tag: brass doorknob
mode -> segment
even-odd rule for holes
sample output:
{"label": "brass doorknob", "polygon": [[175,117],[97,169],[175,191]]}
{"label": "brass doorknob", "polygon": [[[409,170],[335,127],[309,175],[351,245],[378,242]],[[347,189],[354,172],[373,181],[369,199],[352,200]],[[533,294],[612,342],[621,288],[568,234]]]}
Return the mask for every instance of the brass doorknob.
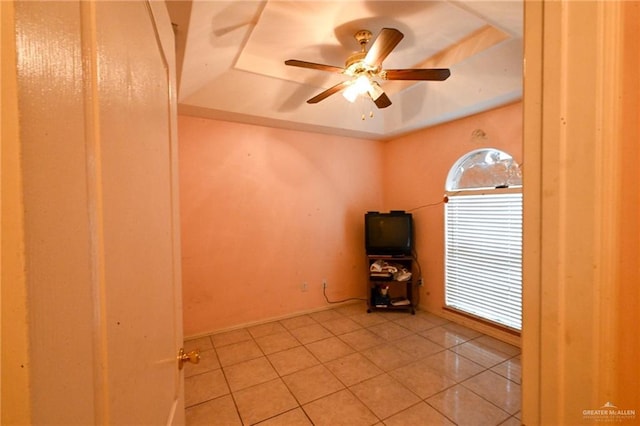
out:
{"label": "brass doorknob", "polygon": [[178,365],[179,369],[183,369],[184,363],[189,362],[194,364],[198,364],[200,360],[200,354],[199,349],[194,350],[187,353],[183,350],[185,349],[181,347],[178,356]]}

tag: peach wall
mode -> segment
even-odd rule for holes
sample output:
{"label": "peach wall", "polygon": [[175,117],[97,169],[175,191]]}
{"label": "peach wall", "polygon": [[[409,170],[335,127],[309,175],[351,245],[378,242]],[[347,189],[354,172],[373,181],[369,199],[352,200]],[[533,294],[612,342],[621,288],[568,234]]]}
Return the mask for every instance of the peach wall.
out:
{"label": "peach wall", "polygon": [[185,336],[191,336],[319,308],[327,305],[322,293],[322,280],[328,280],[327,293],[331,300],[365,296],[366,286],[362,220],[365,211],[380,208],[382,199],[380,142],[330,136],[181,116],[179,121],[184,320]]}
{"label": "peach wall", "polygon": [[[453,164],[462,156],[475,149],[489,147],[500,149],[512,155],[518,163],[522,163],[522,103],[518,102],[486,112],[410,134],[385,143],[383,151],[385,162],[383,185],[385,209],[404,209],[413,213],[415,227],[416,241],[415,245],[425,284],[420,290],[420,307],[441,315],[444,302],[444,210],[443,199],[446,177]],[[486,139],[475,138],[471,135],[475,129],[485,130]]]}

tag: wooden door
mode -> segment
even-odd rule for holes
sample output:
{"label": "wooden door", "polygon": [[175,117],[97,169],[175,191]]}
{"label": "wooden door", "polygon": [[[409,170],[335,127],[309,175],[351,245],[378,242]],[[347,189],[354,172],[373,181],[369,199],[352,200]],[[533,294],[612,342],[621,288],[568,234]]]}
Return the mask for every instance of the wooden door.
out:
{"label": "wooden door", "polygon": [[173,47],[171,29],[163,2],[99,2],[95,5],[95,52],[97,121],[94,126],[94,154],[101,170],[95,172],[96,196],[102,206],[96,218],[102,252],[100,269],[104,286],[102,319],[103,359],[107,366],[105,373],[107,416],[110,424],[168,424],[176,413],[182,413],[179,371],[176,367],[176,356],[181,343],[179,236],[176,171],[175,116],[173,98]]}
{"label": "wooden door", "polygon": [[[6,215],[19,230],[3,236],[3,249],[8,248],[12,256],[3,259],[3,348],[12,348],[12,357],[3,357],[2,388],[17,391],[2,394],[2,423],[63,424],[181,424],[184,420],[182,377],[176,361],[182,338],[180,251],[177,181],[175,65],[172,28],[164,2],[129,1],[125,2],[71,1],[63,2],[7,2],[2,5],[3,43],[3,116],[12,122],[3,129],[3,165],[2,174],[4,231]],[[11,312],[11,321],[7,321],[5,334],[5,312]]]}

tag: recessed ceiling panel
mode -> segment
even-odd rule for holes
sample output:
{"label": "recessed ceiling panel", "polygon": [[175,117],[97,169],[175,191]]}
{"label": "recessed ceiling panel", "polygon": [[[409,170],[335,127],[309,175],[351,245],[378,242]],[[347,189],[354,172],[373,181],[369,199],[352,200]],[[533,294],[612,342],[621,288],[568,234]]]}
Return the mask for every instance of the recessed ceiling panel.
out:
{"label": "recessed ceiling panel", "polygon": [[486,25],[486,21],[465,10],[443,1],[418,2],[414,1],[335,2],[291,1],[268,1],[237,60],[235,68],[276,78],[318,85],[313,76],[316,71],[302,70],[284,66],[284,60],[296,59],[342,67],[347,57],[360,48],[353,35],[362,28],[373,32],[374,38],[383,27],[399,29],[405,37],[383,63],[385,68],[410,68],[452,45]]}
{"label": "recessed ceiling panel", "polygon": [[[331,1],[283,0],[255,1],[226,0],[168,1],[177,33],[177,57],[181,58],[178,94],[180,111],[186,114],[265,125],[376,139],[383,139],[474,113],[519,99],[522,91],[522,0],[487,1],[472,0],[438,1],[382,1],[360,0]],[[292,59],[343,67],[347,56],[360,49],[353,35],[362,28],[372,31],[374,39],[383,27],[399,29],[405,36],[384,61],[383,69],[417,68],[450,68],[451,76],[445,81],[379,81],[392,103],[388,108],[380,109],[368,98],[360,98],[352,104],[337,93],[316,104],[305,103],[313,96],[346,79],[343,74],[305,68],[286,66],[283,61]]]}

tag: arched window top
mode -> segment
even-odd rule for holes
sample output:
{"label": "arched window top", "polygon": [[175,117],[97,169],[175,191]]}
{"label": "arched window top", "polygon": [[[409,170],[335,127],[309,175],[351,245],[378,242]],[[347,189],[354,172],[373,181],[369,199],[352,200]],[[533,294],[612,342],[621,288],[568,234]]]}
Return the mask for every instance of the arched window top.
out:
{"label": "arched window top", "polygon": [[450,170],[447,177],[445,190],[450,191],[454,191],[474,189],[501,188],[505,187],[522,186],[522,174],[519,166],[510,155],[502,151],[491,148],[485,148],[472,151],[459,158]]}

